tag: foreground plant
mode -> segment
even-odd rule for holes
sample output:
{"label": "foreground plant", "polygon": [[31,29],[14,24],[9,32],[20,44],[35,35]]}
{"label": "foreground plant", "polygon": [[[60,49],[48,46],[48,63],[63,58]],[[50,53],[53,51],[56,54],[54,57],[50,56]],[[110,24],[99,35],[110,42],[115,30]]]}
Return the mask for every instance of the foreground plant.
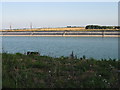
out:
{"label": "foreground plant", "polygon": [[15,54],[11,54],[3,53],[2,56],[2,65],[3,73],[2,71],[3,84],[3,88],[59,88],[57,87],[64,88],[119,88],[120,85],[119,84],[118,72],[117,71],[120,65],[120,61],[118,60],[113,59],[105,60],[107,59],[97,60],[92,58],[88,59],[87,60],[84,55],[84,58],[85,59],[81,59],[73,58],[73,59],[66,57],[55,58],[46,56],[40,56],[28,55],[24,55],[19,53]]}

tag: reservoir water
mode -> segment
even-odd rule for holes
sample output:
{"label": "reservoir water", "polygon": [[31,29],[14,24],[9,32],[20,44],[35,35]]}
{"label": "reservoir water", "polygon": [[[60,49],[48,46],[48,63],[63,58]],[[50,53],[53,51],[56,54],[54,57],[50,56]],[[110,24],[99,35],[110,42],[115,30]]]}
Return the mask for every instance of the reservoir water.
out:
{"label": "reservoir water", "polygon": [[84,55],[88,58],[92,57],[97,59],[106,58],[106,59],[110,58],[115,59],[113,58],[118,59],[118,38],[116,37],[103,37],[105,38],[99,37],[14,37],[10,36],[12,37],[2,37],[2,44],[3,52],[14,53],[21,52],[19,53],[24,53],[28,51],[36,51],[40,52],[41,55],[45,55],[55,57],[65,56],[69,56],[72,52],[73,51],[75,55],[80,58],[81,57]]}

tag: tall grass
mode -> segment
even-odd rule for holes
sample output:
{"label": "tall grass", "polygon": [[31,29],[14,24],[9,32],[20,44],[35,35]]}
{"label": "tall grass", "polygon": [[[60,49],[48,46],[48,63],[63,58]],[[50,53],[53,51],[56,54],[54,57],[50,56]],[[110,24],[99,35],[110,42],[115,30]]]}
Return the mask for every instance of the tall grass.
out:
{"label": "tall grass", "polygon": [[86,59],[84,55],[84,59],[80,59],[74,58],[71,59],[67,57],[62,57],[56,58],[45,56],[25,55],[19,53],[15,54],[11,54],[3,53],[2,56],[2,80],[3,78],[2,82],[3,88],[60,88],[58,87],[63,88],[119,88],[120,84],[119,86],[118,72],[117,71],[120,65],[120,61],[119,60],[115,60],[109,59],[111,60],[107,60],[101,59],[103,60],[97,60],[92,58],[88,59]]}

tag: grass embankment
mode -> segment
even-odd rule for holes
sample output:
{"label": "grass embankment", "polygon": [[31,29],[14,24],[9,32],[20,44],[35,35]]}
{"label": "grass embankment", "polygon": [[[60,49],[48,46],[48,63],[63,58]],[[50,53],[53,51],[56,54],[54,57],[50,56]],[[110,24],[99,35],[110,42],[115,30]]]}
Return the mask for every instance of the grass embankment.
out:
{"label": "grass embankment", "polygon": [[76,87],[85,88],[117,88],[120,86],[118,80],[119,82],[118,76],[118,72],[116,72],[120,66],[120,61],[112,60],[113,59],[108,60],[104,59],[105,60],[97,60],[90,58],[92,59],[85,59],[85,57],[82,58],[84,59],[70,59],[66,57],[54,58],[46,56],[36,56],[30,55],[30,56],[17,53],[18,54],[9,54],[3,53],[2,56],[2,67],[3,73],[2,71],[3,84],[3,88],[47,88],[47,87],[52,88],[59,88],[57,87],[64,88],[62,87],[69,88],[78,88]]}

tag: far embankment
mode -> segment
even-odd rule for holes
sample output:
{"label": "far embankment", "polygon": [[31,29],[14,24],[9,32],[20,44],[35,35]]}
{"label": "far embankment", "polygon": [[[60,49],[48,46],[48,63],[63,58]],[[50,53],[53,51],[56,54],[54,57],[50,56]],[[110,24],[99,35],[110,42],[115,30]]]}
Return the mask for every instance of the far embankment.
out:
{"label": "far embankment", "polygon": [[61,30],[57,31],[4,31],[0,33],[0,36],[52,36],[52,37],[56,36],[60,37],[58,36],[65,37],[120,37],[120,30],[93,30],[87,29],[89,30],[82,30],[81,28],[81,31],[69,31],[71,30],[67,31],[68,30],[60,31]]}
{"label": "far embankment", "polygon": [[117,31],[120,29],[85,29],[85,27],[69,27],[71,28],[65,27],[66,28],[62,27],[64,28],[39,28],[25,29],[14,29],[0,30],[0,31],[4,32],[5,31],[9,32],[10,30],[10,32],[14,31],[12,32],[17,31],[100,31],[98,30],[102,31],[106,30],[110,31],[108,30]]}

